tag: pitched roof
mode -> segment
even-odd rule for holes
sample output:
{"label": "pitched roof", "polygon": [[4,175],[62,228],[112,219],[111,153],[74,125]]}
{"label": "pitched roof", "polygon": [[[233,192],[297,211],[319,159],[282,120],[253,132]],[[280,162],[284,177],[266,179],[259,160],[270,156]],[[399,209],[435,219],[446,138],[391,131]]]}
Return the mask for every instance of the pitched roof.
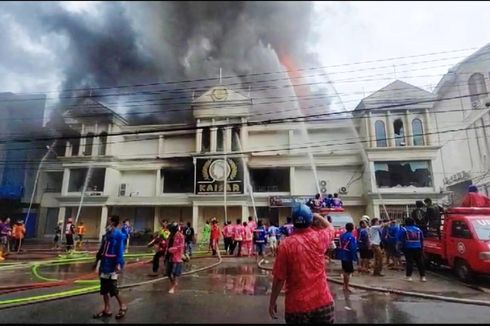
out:
{"label": "pitched roof", "polygon": [[123,124],[127,124],[127,120],[106,106],[96,100],[88,97],[84,98],[76,104],[69,106],[63,114],[64,118],[95,118],[99,120],[116,118],[120,120]]}
{"label": "pitched roof", "polygon": [[244,96],[235,91],[220,85],[218,85],[211,88],[197,98],[193,100],[193,104],[206,103],[223,101],[221,102],[242,102],[246,101],[249,102],[250,98]]}
{"label": "pitched roof", "polygon": [[355,109],[355,111],[368,110],[390,110],[405,109],[409,108],[414,109],[423,109],[432,106],[432,101],[435,97],[432,93],[415,86],[399,80],[396,80],[391,83],[363,99],[360,102]]}

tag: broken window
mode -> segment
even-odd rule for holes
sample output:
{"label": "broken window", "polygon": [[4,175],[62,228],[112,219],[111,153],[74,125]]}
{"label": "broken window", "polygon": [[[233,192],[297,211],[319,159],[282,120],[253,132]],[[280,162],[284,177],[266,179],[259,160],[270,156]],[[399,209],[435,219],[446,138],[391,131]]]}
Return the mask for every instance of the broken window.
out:
{"label": "broken window", "polygon": [[167,168],[163,169],[161,173],[163,177],[163,193],[194,193],[194,170],[193,166],[186,166],[181,168]]}
{"label": "broken window", "polygon": [[259,168],[257,169],[250,169],[250,177],[252,181],[253,189],[254,192],[290,192],[290,173],[289,168]]}
{"label": "broken window", "polygon": [[57,193],[61,192],[63,176],[63,172],[46,172],[45,178],[46,178],[45,192],[48,193]]}
{"label": "broken window", "polygon": [[414,146],[423,146],[424,144],[423,128],[422,123],[420,119],[417,118],[412,120],[413,143]]}
{"label": "broken window", "polygon": [[375,122],[375,131],[377,147],[387,147],[387,142],[386,135],[385,124],[383,121],[379,120]]}
{"label": "broken window", "polygon": [[430,161],[392,161],[388,162],[375,162],[374,166],[375,168],[375,174],[377,186],[381,188],[392,187],[432,187],[432,178],[430,165]]}
{"label": "broken window", "polygon": [[217,151],[220,152],[224,151],[224,145],[225,133],[225,129],[223,128],[218,128],[217,131]]}
{"label": "broken window", "polygon": [[[87,177],[88,168],[77,168],[75,169],[70,169],[69,179],[69,183],[68,192],[82,192],[84,184]],[[93,168],[87,181],[87,187],[86,191],[97,192],[103,192],[104,188],[105,176],[105,168]]]}
{"label": "broken window", "polygon": [[210,150],[210,129],[208,128],[203,128],[202,133],[202,152],[209,152]]}
{"label": "broken window", "polygon": [[94,134],[92,133],[88,133],[86,138],[84,139],[86,140],[85,149],[84,155],[86,156],[90,156],[92,155],[92,151],[94,140]]}
{"label": "broken window", "polygon": [[395,136],[394,134],[395,142],[396,146],[405,146],[405,142],[404,131],[403,123],[401,119],[396,119],[393,124],[394,130]]}

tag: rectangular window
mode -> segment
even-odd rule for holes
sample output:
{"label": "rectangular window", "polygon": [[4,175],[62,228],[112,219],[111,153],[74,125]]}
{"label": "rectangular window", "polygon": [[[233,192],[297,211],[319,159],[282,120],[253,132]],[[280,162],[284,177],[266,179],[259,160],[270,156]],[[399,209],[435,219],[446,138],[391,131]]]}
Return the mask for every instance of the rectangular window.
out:
{"label": "rectangular window", "polygon": [[[68,192],[83,192],[83,187],[87,178],[88,168],[77,168],[75,169],[70,169],[70,173],[69,182]],[[105,174],[105,168],[93,168],[88,178],[87,183],[87,187],[86,191],[93,192],[104,192]]]}
{"label": "rectangular window", "polygon": [[63,175],[63,172],[47,172],[45,176],[46,180],[45,191],[47,193],[57,193],[61,192]]}
{"label": "rectangular window", "polygon": [[191,166],[188,167],[176,168],[169,168],[163,169],[161,173],[163,177],[164,181],[163,190],[164,193],[194,193],[194,168]]}
{"label": "rectangular window", "polygon": [[432,178],[430,161],[390,161],[386,162],[375,162],[374,164],[376,181],[378,187],[383,188],[396,187],[394,188],[403,187],[432,187]]}
{"label": "rectangular window", "polygon": [[289,168],[259,168],[255,169],[250,169],[250,176],[252,183],[254,192],[290,192],[290,173]]}
{"label": "rectangular window", "polygon": [[452,225],[451,234],[452,237],[466,239],[470,239],[472,238],[471,233],[467,225],[464,221],[453,221]]}

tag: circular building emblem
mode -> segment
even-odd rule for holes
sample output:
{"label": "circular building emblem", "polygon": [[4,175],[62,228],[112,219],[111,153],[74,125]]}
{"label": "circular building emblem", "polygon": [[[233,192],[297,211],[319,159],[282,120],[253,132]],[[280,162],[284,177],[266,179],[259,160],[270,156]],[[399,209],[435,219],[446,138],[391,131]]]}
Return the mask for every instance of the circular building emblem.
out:
{"label": "circular building emblem", "polygon": [[228,93],[226,89],[227,88],[220,87],[218,88],[216,88],[213,90],[211,95],[213,99],[218,101],[225,100],[227,97]]}
{"label": "circular building emblem", "polygon": [[212,162],[209,168],[209,174],[213,180],[217,181],[221,181],[225,180],[225,175],[227,180],[228,178],[231,170],[229,164],[223,160],[214,160],[216,161]]}
{"label": "circular building emblem", "polygon": [[465,253],[466,249],[464,243],[460,242],[458,242],[457,245],[457,249],[458,253],[463,254]]}

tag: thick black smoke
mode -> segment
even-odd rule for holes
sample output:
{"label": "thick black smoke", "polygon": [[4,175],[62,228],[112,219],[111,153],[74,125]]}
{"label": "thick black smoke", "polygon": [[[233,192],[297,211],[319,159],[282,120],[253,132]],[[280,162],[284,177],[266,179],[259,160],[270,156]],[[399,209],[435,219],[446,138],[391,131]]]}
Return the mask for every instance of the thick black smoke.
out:
{"label": "thick black smoke", "polygon": [[[297,104],[291,84],[313,83],[316,87],[316,92],[324,95],[318,99],[301,102],[305,113],[324,112],[328,103],[327,90],[316,85],[322,76],[306,77],[289,81],[286,73],[267,74],[243,77],[245,75],[285,71],[280,59],[287,55],[299,68],[319,65],[318,58],[307,50],[308,41],[313,37],[310,26],[314,5],[310,2],[102,2],[85,11],[74,12],[59,3],[3,3],[0,7],[22,27],[33,40],[47,39],[52,41],[56,62],[61,73],[62,89],[93,89],[85,91],[115,110],[126,115],[132,123],[185,122],[192,118],[189,104],[193,93],[197,96],[207,88],[218,84],[217,78],[221,67],[225,77],[221,83],[246,95],[250,92],[255,104],[255,110],[262,113],[261,119],[280,116],[298,116]],[[122,85],[144,84],[161,83],[150,87],[107,89],[100,88]],[[76,92],[62,92],[60,108],[75,103],[62,98],[81,94]],[[319,75],[320,71],[306,71],[304,75]],[[59,110],[52,120],[61,120]],[[201,79],[201,81],[177,83],[174,82]]]}

